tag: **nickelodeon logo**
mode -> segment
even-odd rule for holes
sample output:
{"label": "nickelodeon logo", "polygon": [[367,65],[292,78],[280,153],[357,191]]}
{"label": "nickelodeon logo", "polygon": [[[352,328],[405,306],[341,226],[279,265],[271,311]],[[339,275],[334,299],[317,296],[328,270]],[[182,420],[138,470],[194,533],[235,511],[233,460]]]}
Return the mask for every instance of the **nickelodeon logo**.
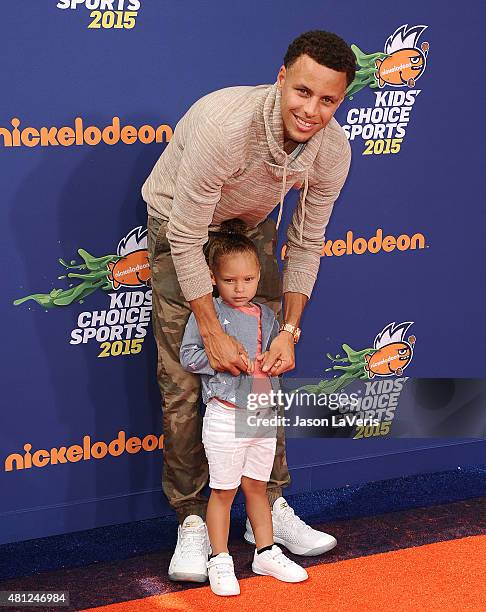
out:
{"label": "nickelodeon logo", "polygon": [[[334,256],[339,257],[345,255],[360,255],[366,253],[376,254],[381,251],[389,253],[395,250],[403,251],[421,249],[426,248],[425,236],[421,233],[416,233],[411,236],[404,234],[397,236],[389,235],[383,236],[383,229],[378,228],[374,236],[368,239],[361,237],[355,237],[351,230],[346,233],[346,239],[329,240],[325,240],[322,249],[321,256],[330,257]],[[287,245],[283,245],[280,258],[284,259],[286,253]]]}
{"label": "nickelodeon logo", "polygon": [[75,145],[80,146],[84,145],[95,146],[102,142],[108,145],[114,145],[120,142],[129,145],[139,142],[143,144],[160,143],[170,141],[173,132],[171,126],[163,124],[156,127],[146,124],[138,128],[132,125],[121,126],[120,117],[114,116],[110,124],[102,128],[91,125],[85,127],[82,117],[75,117],[74,126],[57,127],[53,126],[36,128],[32,127],[21,127],[21,120],[13,117],[10,122],[13,129],[0,127],[0,145],[7,147],[35,147],[62,146],[67,147]]}
{"label": "nickelodeon logo", "polygon": [[421,249],[425,249],[425,236],[421,233],[416,233],[412,236],[402,234],[397,237],[390,235],[383,236],[383,230],[378,228],[375,235],[369,239],[361,237],[355,237],[352,231],[346,232],[346,240],[341,239],[337,240],[326,240],[324,243],[321,256],[336,256],[349,255],[353,254],[360,255],[367,252],[373,254],[383,251],[388,253],[396,249],[403,251]]}
{"label": "nickelodeon logo", "polygon": [[125,431],[121,430],[116,438],[108,444],[102,441],[92,442],[89,434],[83,437],[82,445],[75,444],[68,447],[64,446],[48,449],[40,449],[32,452],[32,444],[26,443],[23,448],[24,453],[12,453],[5,460],[4,471],[8,472],[15,470],[29,469],[33,467],[41,468],[49,465],[72,463],[94,459],[102,459],[109,455],[117,457],[124,453],[135,454],[143,450],[149,452],[164,448],[164,436],[148,435],[143,438],[135,437],[126,438]]}

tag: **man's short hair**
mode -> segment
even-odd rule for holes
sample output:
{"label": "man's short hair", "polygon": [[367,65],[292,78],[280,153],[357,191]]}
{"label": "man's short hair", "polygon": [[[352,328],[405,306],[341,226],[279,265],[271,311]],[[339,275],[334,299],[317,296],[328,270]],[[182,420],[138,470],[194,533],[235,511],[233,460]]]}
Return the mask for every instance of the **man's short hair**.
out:
{"label": "man's short hair", "polygon": [[356,67],[356,59],[351,49],[343,39],[333,33],[319,30],[312,30],[304,33],[297,37],[289,46],[284,58],[284,64],[287,69],[302,55],[306,54],[318,63],[329,68],[339,72],[345,72],[348,86],[351,84],[355,77]]}

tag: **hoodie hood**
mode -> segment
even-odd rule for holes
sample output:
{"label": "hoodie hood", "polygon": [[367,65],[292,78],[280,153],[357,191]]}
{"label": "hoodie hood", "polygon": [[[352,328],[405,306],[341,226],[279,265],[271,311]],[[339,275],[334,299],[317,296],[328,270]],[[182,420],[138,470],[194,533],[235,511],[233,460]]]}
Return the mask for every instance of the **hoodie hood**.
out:
{"label": "hoodie hood", "polygon": [[318,154],[322,141],[324,129],[318,132],[306,142],[305,146],[296,158],[284,152],[284,130],[281,109],[281,92],[276,83],[269,87],[267,94],[262,98],[256,110],[255,118],[257,142],[267,171],[275,180],[280,180],[282,185],[277,224],[278,229],[282,216],[284,199],[287,191],[287,181],[304,173],[304,186],[301,196],[302,217],[300,228],[300,245],[303,240],[303,229],[305,218],[305,201],[308,189],[308,172]]}

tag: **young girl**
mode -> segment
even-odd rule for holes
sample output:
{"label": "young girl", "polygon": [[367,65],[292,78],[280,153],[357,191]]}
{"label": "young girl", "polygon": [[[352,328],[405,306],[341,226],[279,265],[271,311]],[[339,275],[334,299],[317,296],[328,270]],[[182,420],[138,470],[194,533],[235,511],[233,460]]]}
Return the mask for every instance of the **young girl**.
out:
{"label": "young girl", "polygon": [[278,389],[278,379],[262,372],[261,363],[279,327],[274,314],[269,308],[251,301],[256,294],[260,275],[260,267],[257,251],[251,240],[244,236],[245,224],[238,219],[222,223],[219,237],[212,243],[209,254],[209,265],[213,284],[218,288],[219,297],[213,300],[219,321],[227,333],[237,339],[245,348],[249,357],[248,373],[234,376],[227,372],[215,372],[210,365],[192,313],[187,324],[180,352],[181,363],[186,370],[201,374],[203,399],[206,404],[202,438],[209,466],[211,492],[206,519],[212,553],[208,562],[208,571],[211,589],[216,595],[236,595],[240,593],[239,585],[234,573],[233,561],[228,551],[228,538],[231,506],[240,484],[245,496],[246,508],[255,538],[256,546],[252,567],[254,573],[273,576],[285,582],[301,582],[309,577],[304,569],[286,557],[273,540],[271,511],[265,489],[274,463],[276,443],[275,435],[268,436],[268,430],[246,428],[246,437],[237,433],[237,423],[241,423],[246,419],[249,393],[265,394]]}

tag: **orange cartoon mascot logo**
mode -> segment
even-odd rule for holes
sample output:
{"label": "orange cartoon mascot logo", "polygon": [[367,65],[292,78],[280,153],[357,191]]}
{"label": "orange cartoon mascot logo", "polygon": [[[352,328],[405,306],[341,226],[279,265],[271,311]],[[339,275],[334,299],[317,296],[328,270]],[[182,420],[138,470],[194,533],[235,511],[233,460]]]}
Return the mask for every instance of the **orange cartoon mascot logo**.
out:
{"label": "orange cartoon mascot logo", "polygon": [[374,343],[375,352],[364,355],[365,362],[365,369],[370,379],[376,376],[389,376],[394,375],[401,376],[404,370],[409,364],[413,355],[413,349],[416,339],[412,336],[405,340],[405,334],[414,322],[404,322],[400,324],[391,323],[384,328],[376,337]]}
{"label": "orange cartoon mascot logo", "polygon": [[418,47],[418,38],[428,26],[420,25],[409,28],[407,24],[399,27],[386,41],[384,51],[389,57],[375,60],[376,71],[375,76],[381,89],[385,84],[397,87],[403,86],[414,87],[416,82],[425,70],[429,46],[429,42],[424,42]]}
{"label": "orange cartoon mascot logo", "polygon": [[117,254],[121,257],[117,261],[113,261],[108,263],[109,274],[108,279],[112,284],[113,289],[116,290],[121,286],[130,287],[145,286],[150,285],[151,273],[148,259],[147,244],[147,230],[143,230],[141,226],[139,226],[130,231],[119,243],[117,249]]}

